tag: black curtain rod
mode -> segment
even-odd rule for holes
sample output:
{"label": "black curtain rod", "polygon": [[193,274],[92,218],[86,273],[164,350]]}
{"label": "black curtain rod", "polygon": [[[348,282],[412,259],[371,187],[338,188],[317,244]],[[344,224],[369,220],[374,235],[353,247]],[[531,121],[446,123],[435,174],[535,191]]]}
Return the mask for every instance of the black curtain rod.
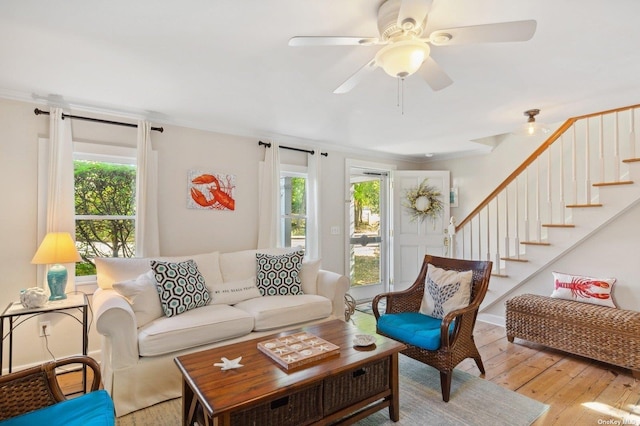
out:
{"label": "black curtain rod", "polygon": [[[101,123],[108,124],[123,126],[128,127],[133,127],[137,128],[138,126],[137,124],[127,123],[107,120],[85,117],[72,115],[63,113],[62,116],[63,119],[68,117],[69,118]],[[44,111],[37,108],[34,111],[35,115],[50,115],[50,112]],[[158,131],[163,134],[163,127],[151,127],[151,130]]]}
{"label": "black curtain rod", "polygon": [[[316,154],[314,150],[308,150],[299,148],[291,147],[280,145],[279,148],[296,151],[300,152],[304,152],[312,155]],[[259,146],[264,146],[268,148],[270,148],[272,143],[268,142],[264,142],[260,141],[258,143]],[[324,152],[320,152],[320,155],[323,156],[327,157],[328,153]]]}

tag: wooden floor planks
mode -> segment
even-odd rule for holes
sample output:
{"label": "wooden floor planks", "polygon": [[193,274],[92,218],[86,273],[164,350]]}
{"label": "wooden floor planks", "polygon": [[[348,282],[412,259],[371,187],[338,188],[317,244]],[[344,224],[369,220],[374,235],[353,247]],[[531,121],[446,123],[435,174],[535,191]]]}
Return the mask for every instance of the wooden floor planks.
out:
{"label": "wooden floor planks", "polygon": [[[607,364],[568,354],[516,339],[515,343],[509,343],[506,338],[504,328],[499,326],[478,322],[475,331],[475,339],[482,357],[486,372],[485,379],[536,400],[550,405],[550,409],[532,425],[536,426],[557,425],[603,425],[608,420],[621,420],[624,416],[629,424],[640,425],[640,381],[633,378],[629,371]],[[373,316],[356,311],[350,320],[365,333],[375,332],[375,321]],[[474,375],[481,376],[474,360],[468,359],[459,364],[458,368]],[[77,389],[77,383],[73,383],[73,374],[68,374],[61,380],[64,391]]]}
{"label": "wooden floor planks", "polygon": [[[614,366],[569,354],[517,339],[514,343],[508,343],[503,327],[478,322],[475,331],[475,339],[486,370],[485,379],[536,400],[550,405],[550,409],[532,425],[536,426],[557,425],[603,425],[608,420],[621,422],[624,417],[629,424],[640,425],[640,381],[633,378],[629,371]],[[375,321],[372,316],[356,312],[351,321],[365,332],[375,332]],[[481,375],[474,361],[468,358],[457,367],[474,375]]]}

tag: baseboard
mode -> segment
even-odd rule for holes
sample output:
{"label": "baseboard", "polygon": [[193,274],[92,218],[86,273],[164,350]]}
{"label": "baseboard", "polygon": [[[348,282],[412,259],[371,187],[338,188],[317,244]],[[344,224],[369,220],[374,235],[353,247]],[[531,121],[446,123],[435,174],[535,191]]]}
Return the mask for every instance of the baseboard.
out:
{"label": "baseboard", "polygon": [[505,318],[501,316],[490,314],[479,313],[477,319],[479,321],[499,326],[504,327],[505,327]]}

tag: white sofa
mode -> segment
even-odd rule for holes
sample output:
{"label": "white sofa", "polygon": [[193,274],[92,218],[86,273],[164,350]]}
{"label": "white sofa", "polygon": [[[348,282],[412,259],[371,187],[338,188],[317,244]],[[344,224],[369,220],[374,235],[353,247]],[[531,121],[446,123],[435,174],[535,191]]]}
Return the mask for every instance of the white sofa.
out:
{"label": "white sofa", "polygon": [[[181,376],[174,362],[176,356],[266,335],[304,325],[339,318],[344,320],[345,307],[344,298],[349,286],[349,278],[333,272],[321,270],[319,261],[303,262],[299,275],[303,294],[254,297],[234,304],[216,303],[218,295],[222,295],[226,288],[239,288],[238,284],[256,276],[256,249],[230,253],[213,253],[157,259],[170,262],[180,262],[192,258],[197,265],[211,298],[206,305],[169,317],[163,313],[150,265],[150,259],[134,258],[110,258],[96,259],[98,286],[92,300],[96,328],[102,339],[101,369],[104,387],[113,398],[117,417],[181,395]],[[282,254],[284,249],[260,250],[267,254]],[[153,285],[148,284],[150,278]]]}

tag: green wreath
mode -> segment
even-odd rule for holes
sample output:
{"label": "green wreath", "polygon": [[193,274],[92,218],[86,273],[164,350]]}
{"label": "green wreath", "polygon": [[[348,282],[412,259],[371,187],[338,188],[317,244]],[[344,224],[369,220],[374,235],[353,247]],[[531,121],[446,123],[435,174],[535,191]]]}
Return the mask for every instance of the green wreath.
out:
{"label": "green wreath", "polygon": [[435,187],[428,185],[428,179],[424,179],[424,181],[414,188],[407,190],[405,196],[406,200],[403,205],[407,208],[411,216],[412,221],[418,220],[422,222],[426,216],[434,220],[443,212],[443,203],[441,199],[441,192]]}

